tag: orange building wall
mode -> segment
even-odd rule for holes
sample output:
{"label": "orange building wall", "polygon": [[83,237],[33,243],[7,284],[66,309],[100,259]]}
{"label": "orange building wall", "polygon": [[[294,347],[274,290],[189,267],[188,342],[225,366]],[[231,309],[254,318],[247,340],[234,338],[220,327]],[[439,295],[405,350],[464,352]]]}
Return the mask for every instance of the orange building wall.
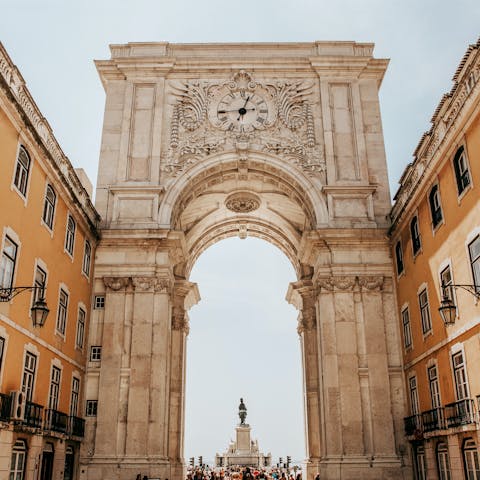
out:
{"label": "orange building wall", "polygon": [[[69,199],[66,191],[48,162],[42,159],[43,153],[39,147],[25,141],[26,137],[20,138],[14,120],[0,108],[0,156],[3,171],[0,177],[0,203],[8,208],[0,209],[0,220],[2,239],[4,235],[4,226],[8,226],[15,231],[21,242],[17,257],[13,286],[28,286],[34,284],[35,262],[38,257],[45,262],[48,269],[46,299],[50,312],[44,327],[34,329],[29,316],[32,296],[30,292],[24,292],[8,303],[0,303],[0,314],[12,320],[22,328],[38,337],[73,361],[67,360],[9,325],[0,316],[0,325],[5,328],[9,337],[3,362],[0,391],[6,393],[21,388],[25,343],[35,344],[39,351],[33,401],[47,407],[50,379],[51,361],[56,356],[63,364],[58,410],[69,413],[72,375],[75,370],[82,379],[86,355],[90,309],[91,284],[82,272],[85,234],[89,229],[76,205]],[[19,142],[25,146],[30,155],[31,163],[26,203],[12,186]],[[65,339],[61,338],[55,331],[60,281],[69,287],[69,300]],[[41,222],[47,181],[51,183],[57,195],[53,234]],[[64,249],[67,215],[70,211],[76,222],[76,229],[73,262]],[[84,303],[86,314],[83,351],[75,347],[76,330],[79,301]],[[88,238],[92,247],[90,275],[92,279],[95,239],[90,231]],[[83,381],[80,382],[80,401],[82,397]],[[78,416],[82,416],[82,406],[80,402]]]}

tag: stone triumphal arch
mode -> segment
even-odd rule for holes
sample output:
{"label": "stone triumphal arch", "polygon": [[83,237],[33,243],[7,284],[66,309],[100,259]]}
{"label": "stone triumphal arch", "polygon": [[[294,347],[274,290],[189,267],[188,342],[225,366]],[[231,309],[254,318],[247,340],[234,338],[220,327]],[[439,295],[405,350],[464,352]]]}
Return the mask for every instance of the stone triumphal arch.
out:
{"label": "stone triumphal arch", "polygon": [[153,478],[180,480],[184,473],[183,445],[186,338],[189,330],[188,309],[200,299],[197,286],[189,281],[190,270],[198,256],[213,243],[230,236],[257,236],[278,246],[293,263],[298,279],[288,287],[287,300],[298,308],[298,331],[302,344],[308,479],[319,470],[323,479],[352,479],[407,478],[401,425],[405,403],[392,279],[393,271],[386,234],[390,205],[378,93],[388,61],[372,58],[373,45],[350,42],[319,42],[290,44],[193,44],[137,43],[111,46],[111,59],[95,62],[107,95],[96,199],[96,205],[104,221],[95,266],[95,294],[106,301],[92,315],[90,344],[101,347],[101,362],[89,362],[86,399],[98,400],[97,416],[87,419],[87,437],[82,458],[82,475],[90,480],[133,479],[139,471]]}

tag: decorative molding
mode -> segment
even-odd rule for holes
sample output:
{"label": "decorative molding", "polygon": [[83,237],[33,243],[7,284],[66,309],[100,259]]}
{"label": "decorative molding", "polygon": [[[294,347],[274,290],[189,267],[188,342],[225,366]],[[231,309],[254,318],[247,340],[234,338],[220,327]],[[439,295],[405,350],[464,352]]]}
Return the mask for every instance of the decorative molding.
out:
{"label": "decorative molding", "polygon": [[362,290],[375,291],[379,291],[383,290],[384,282],[384,276],[358,276],[358,283]]}
{"label": "decorative molding", "polygon": [[368,291],[382,291],[385,284],[385,279],[382,275],[361,276],[335,276],[320,278],[316,280],[316,288],[319,295],[323,289],[327,292],[349,291],[352,293],[357,285],[363,290]]}
{"label": "decorative molding", "polygon": [[130,281],[130,277],[104,277],[103,280],[104,284],[107,289],[107,290],[116,292],[125,289],[128,285]]}
{"label": "decorative molding", "polygon": [[[312,112],[314,84],[301,80],[271,81],[257,82],[249,72],[240,70],[229,79],[222,82],[211,82],[196,80],[185,82],[170,82],[170,92],[173,99],[170,130],[170,144],[162,159],[161,170],[173,177],[185,170],[190,164],[196,163],[209,156],[223,151],[236,152],[243,158],[251,151],[261,151],[277,155],[298,166],[309,174],[325,173],[326,169],[323,146],[319,144],[315,136],[314,116]],[[240,94],[247,98],[252,97],[257,98],[267,112],[262,122],[253,122],[248,124],[239,131],[226,121],[222,122],[218,117],[218,104],[228,95]],[[245,147],[238,153],[239,141]]]}
{"label": "decorative molding", "polygon": [[458,131],[458,127],[454,125],[460,121],[464,105],[470,100],[479,95],[480,87],[480,38],[475,45],[470,45],[461,61],[453,78],[454,83],[449,93],[443,96],[431,119],[432,124],[430,130],[423,135],[414,153],[414,158],[404,171],[400,180],[400,186],[394,197],[395,202],[390,214],[394,228],[407,210],[406,206],[410,202],[416,191],[420,190],[419,186],[427,170],[432,170],[436,164],[445,157],[436,155],[442,145],[446,145]]}
{"label": "decorative molding", "polygon": [[136,291],[153,291],[153,290],[157,283],[157,278],[155,277],[132,277],[132,283]]}
{"label": "decorative molding", "polygon": [[188,335],[189,331],[189,323],[184,307],[174,307],[173,310],[171,327],[172,325],[172,330],[178,331],[182,331]]}
{"label": "decorative molding", "polygon": [[157,281],[154,288],[155,292],[162,293],[171,293],[172,283],[170,279],[166,278],[159,277],[158,279],[157,277]]}
{"label": "decorative molding", "polygon": [[257,210],[260,206],[261,202],[260,198],[256,195],[250,192],[235,192],[227,197],[225,201],[225,206],[230,210],[237,213],[248,213]]}
{"label": "decorative molding", "polygon": [[35,103],[20,73],[8,55],[2,44],[0,42],[0,76],[12,96],[18,104],[19,109],[25,116],[32,127],[31,132],[39,143],[44,147],[54,168],[62,178],[74,201],[78,204],[95,234],[97,234],[96,228],[100,218],[86,190],[79,179],[70,161],[62,150],[53,133],[52,129],[43,115]]}

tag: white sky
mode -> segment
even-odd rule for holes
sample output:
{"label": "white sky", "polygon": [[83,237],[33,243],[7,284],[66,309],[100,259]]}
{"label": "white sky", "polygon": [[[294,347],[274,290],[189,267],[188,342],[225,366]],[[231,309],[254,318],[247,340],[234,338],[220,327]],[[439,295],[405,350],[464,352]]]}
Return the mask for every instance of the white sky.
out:
{"label": "white sky", "polygon": [[[234,2],[215,0],[131,0],[42,0],[0,0],[0,39],[25,78],[28,87],[67,155],[76,167],[83,167],[95,183],[103,115],[104,94],[92,60],[109,58],[108,44],[136,41],[203,42],[348,40],[376,42],[375,55],[392,59],[381,90],[381,104],[392,195],[397,190],[397,182],[423,132],[429,129],[429,121],[442,94],[450,89],[452,76],[468,44],[476,41],[480,33],[480,2],[476,0],[245,0]],[[259,241],[234,239],[215,245],[200,258],[191,277],[198,282],[203,301],[192,310],[189,343],[187,395],[186,457],[201,455],[210,460],[216,451],[222,451],[233,436],[239,397],[244,395],[249,411],[248,420],[263,450],[272,452],[275,457],[291,454],[295,460],[304,456],[299,348],[295,327],[296,312],[283,301],[288,282],[293,280],[293,271],[284,256],[273,247]],[[237,378],[236,385],[226,381],[228,377]]]}

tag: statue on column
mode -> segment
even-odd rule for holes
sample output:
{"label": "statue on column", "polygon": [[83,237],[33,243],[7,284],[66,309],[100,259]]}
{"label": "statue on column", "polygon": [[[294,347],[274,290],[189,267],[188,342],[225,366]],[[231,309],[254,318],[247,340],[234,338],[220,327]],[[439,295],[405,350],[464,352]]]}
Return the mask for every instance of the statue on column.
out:
{"label": "statue on column", "polygon": [[243,401],[243,398],[240,399],[239,412],[239,416],[241,421],[240,423],[241,425],[245,425],[245,421],[247,414],[247,409]]}

